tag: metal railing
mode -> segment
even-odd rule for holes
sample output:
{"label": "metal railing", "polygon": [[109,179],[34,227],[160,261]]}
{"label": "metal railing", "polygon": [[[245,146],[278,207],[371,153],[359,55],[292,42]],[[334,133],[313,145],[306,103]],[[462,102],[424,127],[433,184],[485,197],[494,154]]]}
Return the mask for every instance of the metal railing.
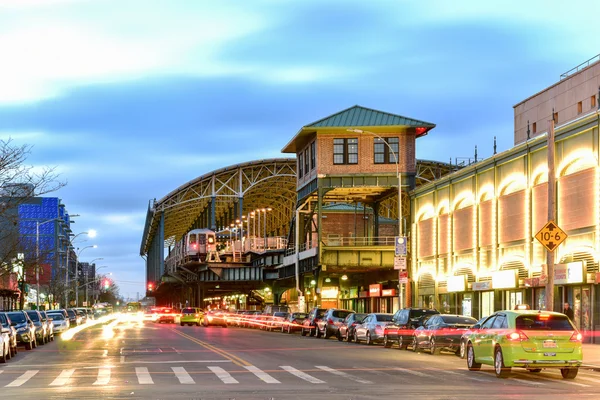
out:
{"label": "metal railing", "polygon": [[[395,246],[395,236],[369,237],[344,237],[332,235],[332,236],[322,239],[323,246],[336,247],[354,247],[377,246]],[[307,242],[300,244],[299,249],[300,253],[312,248],[317,247],[317,242]],[[295,253],[295,248],[290,248],[285,251],[285,256],[289,256]]]}
{"label": "metal railing", "polygon": [[591,64],[595,62],[600,61],[600,54],[598,54],[568,71],[560,75],[560,80],[562,80],[573,74],[578,72],[583,69],[587,67]]}

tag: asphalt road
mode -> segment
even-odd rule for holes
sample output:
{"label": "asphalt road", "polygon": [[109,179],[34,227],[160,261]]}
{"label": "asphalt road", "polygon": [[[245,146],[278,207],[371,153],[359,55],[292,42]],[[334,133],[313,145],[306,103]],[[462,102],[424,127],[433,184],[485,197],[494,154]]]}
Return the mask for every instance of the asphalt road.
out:
{"label": "asphalt road", "polygon": [[252,329],[212,327],[182,327],[178,325],[115,321],[108,325],[99,325],[84,329],[69,340],[58,338],[53,342],[28,352],[20,348],[19,355],[0,367],[0,397],[10,399],[303,399],[389,399],[412,398],[434,399],[531,398],[597,398],[600,385],[600,373],[583,369],[573,381],[563,380],[558,371],[545,370],[538,374],[514,369],[511,378],[496,379],[491,368],[484,366],[480,372],[468,372],[465,361],[449,353],[436,356],[403,350],[341,342],[334,338],[326,340]]}

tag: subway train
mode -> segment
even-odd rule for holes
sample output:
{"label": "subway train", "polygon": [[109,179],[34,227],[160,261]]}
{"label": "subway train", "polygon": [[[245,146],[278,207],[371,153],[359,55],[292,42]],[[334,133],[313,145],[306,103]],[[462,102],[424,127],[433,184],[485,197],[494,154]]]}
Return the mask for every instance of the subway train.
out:
{"label": "subway train", "polygon": [[174,250],[178,258],[190,261],[196,261],[205,262],[209,254],[216,254],[217,246],[216,235],[214,231],[207,229],[193,229],[186,234],[180,241],[176,243]]}

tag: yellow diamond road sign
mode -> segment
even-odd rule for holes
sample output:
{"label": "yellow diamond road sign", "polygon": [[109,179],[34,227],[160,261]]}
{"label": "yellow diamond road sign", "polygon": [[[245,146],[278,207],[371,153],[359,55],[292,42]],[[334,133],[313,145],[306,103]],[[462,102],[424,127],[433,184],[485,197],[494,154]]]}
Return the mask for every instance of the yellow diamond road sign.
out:
{"label": "yellow diamond road sign", "polygon": [[535,236],[535,237],[548,251],[552,252],[566,239],[568,235],[553,221],[549,221]]}

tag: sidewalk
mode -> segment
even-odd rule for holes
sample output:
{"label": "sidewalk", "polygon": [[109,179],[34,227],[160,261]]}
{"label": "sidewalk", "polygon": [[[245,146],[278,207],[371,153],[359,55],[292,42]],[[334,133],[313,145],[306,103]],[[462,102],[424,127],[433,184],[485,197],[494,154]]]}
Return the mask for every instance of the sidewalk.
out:
{"label": "sidewalk", "polygon": [[600,344],[595,344],[583,343],[583,368],[592,369],[600,372]]}

